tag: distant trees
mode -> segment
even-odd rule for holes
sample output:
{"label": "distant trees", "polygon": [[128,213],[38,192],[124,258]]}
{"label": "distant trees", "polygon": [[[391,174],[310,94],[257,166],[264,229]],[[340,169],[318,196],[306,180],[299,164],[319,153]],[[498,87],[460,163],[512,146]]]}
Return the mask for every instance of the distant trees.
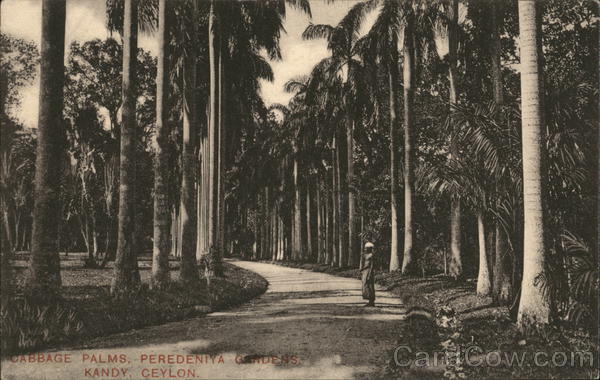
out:
{"label": "distant trees", "polygon": [[3,243],[2,252],[8,254],[17,250],[27,249],[30,243],[31,225],[30,216],[33,204],[32,186],[35,155],[34,139],[28,134],[19,134],[23,128],[14,118],[13,111],[19,108],[21,102],[19,91],[26,85],[30,84],[35,76],[35,69],[39,59],[39,52],[34,43],[0,33],[0,49],[3,58],[0,64],[0,121],[2,125],[0,143],[0,159],[2,163],[0,173],[0,200],[2,225],[0,230]]}
{"label": "distant trees", "polygon": [[[294,153],[290,159],[295,180],[288,196],[292,198],[292,260],[310,261],[310,236],[302,228],[309,219],[303,205],[302,171],[317,162],[330,179],[320,184],[321,195],[332,196],[333,203],[318,215],[326,219],[324,236],[318,238],[327,252],[316,261],[338,266],[345,246],[335,243],[344,233],[344,211],[336,199],[345,192],[340,173],[347,169],[338,166],[340,130],[349,131],[343,121],[345,88],[335,76],[354,53],[355,41],[362,52],[357,62],[373,85],[368,93],[370,105],[354,106],[354,117],[362,122],[354,130],[357,149],[352,163],[363,177],[375,172],[382,180],[391,179],[392,196],[388,204],[370,187],[360,200],[385,214],[375,218],[368,209],[361,213],[373,219],[367,220],[361,236],[380,236],[382,248],[390,247],[390,270],[402,268],[404,274],[443,271],[455,278],[478,273],[477,292],[483,296],[492,295],[495,302],[510,305],[516,319],[515,305],[521,303],[520,320],[533,318],[535,323],[547,323],[550,314],[588,315],[589,308],[576,301],[564,291],[570,282],[564,272],[573,273],[564,236],[566,226],[580,225],[575,221],[566,221],[566,201],[578,209],[591,199],[584,189],[593,184],[581,175],[590,168],[593,146],[578,140],[585,136],[593,141],[587,122],[594,119],[587,85],[598,80],[590,65],[591,33],[586,20],[580,30],[557,27],[576,13],[588,20],[593,10],[578,1],[569,3],[547,2],[543,13],[536,9],[537,30],[532,23],[533,2],[519,2],[519,9],[503,2],[467,3],[466,23],[459,22],[457,1],[423,2],[366,1],[351,8],[338,26],[310,25],[305,32],[306,37],[325,37],[333,54],[315,66],[309,77],[285,85],[295,93],[282,124],[296,133],[291,142]],[[359,9],[378,9],[379,14],[370,32],[361,39],[352,20]],[[512,68],[502,63],[518,58],[515,43],[517,13],[522,18],[519,23],[521,39],[528,39],[521,47],[522,70],[520,79]],[[437,55],[433,43],[440,30],[449,44],[448,54]],[[404,226],[398,224],[399,203],[394,187],[404,188]],[[383,175],[372,167],[384,152],[391,154],[383,162],[389,167]],[[541,80],[541,64],[555,78],[560,78],[561,84]],[[564,54],[576,56],[581,69],[563,63]],[[397,146],[396,130],[404,130],[405,142],[403,149]],[[398,234],[404,229],[404,255],[399,254]],[[566,52],[563,41],[586,41]],[[544,48],[548,57],[542,61],[540,29],[545,33]],[[545,241],[543,230],[550,228],[556,238]],[[544,215],[544,203],[561,216]],[[405,108],[403,124],[398,119],[400,104]],[[577,85],[562,83],[566,73]],[[303,154],[310,154],[312,159],[301,166]],[[402,163],[404,181],[395,173]],[[546,128],[539,127],[544,119],[553,120]],[[552,85],[554,92],[543,90],[543,83]],[[581,233],[592,236],[586,227],[578,226]],[[572,197],[555,186],[562,183]],[[419,219],[413,220],[411,210],[418,210]],[[516,101],[520,96],[524,106],[519,110]],[[405,97],[397,95],[402,82]],[[545,174],[554,180],[538,182]],[[352,93],[356,100],[368,94]],[[400,40],[404,55],[397,54]],[[565,110],[575,106],[577,115]],[[451,220],[450,229],[440,221]],[[320,69],[327,74],[316,78]],[[402,149],[404,160],[395,151]],[[523,136],[519,126],[522,119]]]}

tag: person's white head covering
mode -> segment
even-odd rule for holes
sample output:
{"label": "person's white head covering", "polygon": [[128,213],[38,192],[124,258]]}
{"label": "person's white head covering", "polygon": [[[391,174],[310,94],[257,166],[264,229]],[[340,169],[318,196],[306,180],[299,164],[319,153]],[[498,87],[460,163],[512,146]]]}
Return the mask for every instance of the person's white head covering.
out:
{"label": "person's white head covering", "polygon": [[367,248],[374,248],[374,244],[371,242],[366,242],[364,246],[365,250]]}

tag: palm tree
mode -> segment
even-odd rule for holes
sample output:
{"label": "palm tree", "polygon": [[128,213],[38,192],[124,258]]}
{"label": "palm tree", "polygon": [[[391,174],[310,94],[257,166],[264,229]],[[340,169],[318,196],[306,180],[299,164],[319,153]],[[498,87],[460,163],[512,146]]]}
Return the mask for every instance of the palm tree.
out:
{"label": "palm tree", "polygon": [[518,323],[521,328],[531,323],[538,324],[545,324],[549,323],[550,305],[540,281],[545,275],[545,260],[546,250],[544,238],[545,229],[544,222],[544,175],[542,162],[544,154],[544,122],[542,115],[543,92],[542,87],[543,80],[541,34],[541,8],[536,0],[520,0],[518,6],[519,18],[521,70],[522,138],[523,162],[524,243],[524,254],[522,288],[518,314]]}
{"label": "palm tree", "polygon": [[37,153],[36,159],[32,240],[31,254],[27,284],[29,291],[39,296],[44,296],[57,292],[61,285],[59,256],[57,244],[58,226],[56,216],[60,209],[59,201],[61,169],[65,137],[62,115],[63,107],[64,58],[64,48],[66,5],[65,0],[44,0],[42,7],[42,30],[40,88]]}
{"label": "palm tree", "polygon": [[[390,270],[398,270],[402,261],[402,274],[413,274],[416,269],[413,247],[414,234],[413,207],[415,182],[414,175],[414,98],[416,77],[419,57],[417,53],[421,50],[421,44],[432,44],[432,34],[436,14],[435,7],[427,2],[418,2],[383,0],[380,13],[372,29],[369,33],[381,40],[379,50],[384,62],[388,62],[388,74],[390,82],[390,129],[391,173],[392,235],[390,265]],[[399,73],[396,67],[398,60],[398,44],[400,32],[403,36],[403,62],[404,132],[404,256],[400,259],[398,216],[399,206],[397,191],[395,187],[399,161],[396,126],[398,114],[398,87]]]}
{"label": "palm tree", "polygon": [[[458,100],[457,77],[456,67],[457,63],[457,47],[458,43],[457,39],[458,27],[458,0],[451,0],[446,4],[446,11],[448,19],[447,33],[448,45],[448,58],[449,64],[448,71],[450,102],[451,106],[456,105]],[[449,274],[456,279],[461,277],[463,272],[462,262],[461,221],[461,202],[459,197],[452,197],[451,204],[450,219],[450,245],[451,253],[449,269]],[[450,147],[450,155],[452,160],[457,160],[459,155],[459,149],[456,136],[451,136]]]}
{"label": "palm tree", "polygon": [[[224,114],[225,94],[230,85],[227,80],[227,62],[231,54],[231,47],[241,41],[247,44],[247,51],[257,52],[263,47],[272,59],[280,59],[279,39],[286,3],[310,14],[310,7],[307,0],[292,0],[271,2],[267,4],[252,2],[239,3],[227,2],[219,2],[212,0],[209,5],[208,27],[209,67],[209,117],[207,141],[203,159],[208,159],[207,170],[203,171],[207,177],[207,198],[205,207],[207,224],[206,244],[208,248],[207,265],[208,274],[217,271],[224,244],[224,202],[225,186],[224,175],[227,165],[225,139],[227,135],[226,119]],[[229,12],[226,19],[233,22],[221,23],[221,14],[225,12]]]}
{"label": "palm tree", "polygon": [[491,200],[494,196],[495,185],[488,178],[497,178],[502,171],[489,162],[498,162],[497,157],[498,152],[494,142],[490,140],[489,131],[494,131],[498,134],[499,127],[495,120],[499,109],[495,102],[485,105],[466,106],[452,105],[452,117],[447,119],[453,130],[451,133],[456,142],[465,147],[462,158],[447,161],[445,177],[450,178],[447,195],[461,194],[461,199],[467,207],[471,209],[477,218],[479,253],[479,267],[477,285],[477,294],[484,296],[490,295],[492,288],[486,241],[486,216],[491,210]]}
{"label": "palm tree", "polygon": [[303,221],[302,220],[301,203],[304,198],[302,195],[302,186],[300,182],[302,177],[299,162],[302,137],[307,122],[306,118],[308,111],[305,106],[306,97],[309,84],[309,77],[302,77],[289,80],[284,86],[284,90],[289,93],[295,93],[294,101],[290,102],[292,106],[293,113],[287,124],[295,128],[295,137],[293,141],[293,173],[294,191],[292,235],[292,252],[295,257],[301,257],[304,253],[304,241],[301,233]]}
{"label": "palm tree", "polygon": [[[510,268],[510,264],[508,237],[504,227],[498,218],[496,218],[495,229],[495,259],[493,271],[493,283],[492,292],[495,302],[503,304],[509,303],[512,296],[512,289]],[[492,1],[490,10],[491,14],[491,36],[490,53],[494,94],[494,102],[501,108],[504,104],[501,58],[500,29],[503,17],[502,6],[499,1]],[[496,191],[499,196],[500,185],[499,180]],[[501,205],[501,200],[497,199],[497,204]]]}
{"label": "palm tree", "polygon": [[209,86],[209,115],[207,149],[205,156],[208,160],[208,171],[204,175],[208,176],[207,185],[207,211],[208,215],[207,224],[207,241],[208,253],[206,265],[207,274],[213,273],[212,263],[218,260],[218,191],[217,183],[218,183],[218,120],[220,110],[219,105],[218,87],[220,70],[218,65],[220,52],[220,47],[218,44],[218,36],[216,6],[216,2],[212,0],[210,4],[208,28],[209,62],[210,79]]}
{"label": "palm tree", "polygon": [[158,27],[158,41],[159,49],[158,56],[156,84],[157,88],[156,103],[156,146],[154,162],[154,224],[153,247],[152,278],[153,284],[159,287],[164,286],[170,278],[168,255],[170,250],[170,237],[171,221],[168,182],[168,172],[169,150],[168,145],[169,129],[166,117],[166,98],[165,89],[167,88],[168,70],[166,57],[168,24],[167,13],[167,0],[159,0]]}
{"label": "palm tree", "polygon": [[415,265],[413,247],[413,242],[414,234],[413,230],[414,170],[414,123],[413,119],[414,107],[414,89],[416,58],[414,54],[415,44],[415,18],[412,9],[408,9],[406,13],[406,23],[404,27],[404,60],[403,64],[404,104],[404,196],[405,200],[404,208],[405,218],[404,223],[404,249],[402,267],[402,274],[412,274],[415,270]]}
{"label": "palm tree", "polygon": [[197,94],[197,55],[195,47],[198,40],[197,35],[197,22],[198,6],[196,0],[192,0],[192,25],[186,46],[190,46],[184,57],[183,68],[182,107],[183,121],[182,165],[181,202],[181,255],[180,278],[184,282],[198,280],[198,275],[196,261],[197,229],[196,192],[195,188],[197,178],[196,149],[198,113]]}
{"label": "palm tree", "polygon": [[328,48],[332,54],[332,72],[341,76],[345,89],[344,103],[346,110],[346,126],[338,128],[336,138],[338,161],[340,196],[340,222],[341,230],[339,267],[347,266],[353,267],[358,264],[360,252],[356,214],[356,206],[354,186],[354,143],[353,134],[354,124],[353,109],[356,105],[356,101],[352,95],[359,73],[361,64],[358,60],[361,44],[357,44],[361,22],[366,13],[370,10],[374,3],[370,2],[362,2],[353,6],[345,17],[335,27],[323,24],[310,24],[303,33],[303,39],[325,38],[328,42]]}
{"label": "palm tree", "polygon": [[123,73],[122,96],[123,100],[122,113],[122,123],[120,153],[120,187],[119,200],[117,257],[115,263],[115,274],[111,287],[111,293],[117,293],[127,291],[136,286],[140,280],[137,265],[137,253],[135,227],[135,204],[136,200],[135,189],[135,148],[137,131],[136,124],[136,111],[135,84],[138,22],[137,15],[138,11],[137,0],[124,0],[123,35]]}

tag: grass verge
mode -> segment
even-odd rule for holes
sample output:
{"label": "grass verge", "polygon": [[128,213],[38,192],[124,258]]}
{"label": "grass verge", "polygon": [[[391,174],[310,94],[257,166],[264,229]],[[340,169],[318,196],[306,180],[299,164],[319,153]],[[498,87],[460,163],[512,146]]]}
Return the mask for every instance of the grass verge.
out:
{"label": "grass verge", "polygon": [[[148,326],[200,316],[212,311],[220,310],[241,304],[265,292],[268,285],[267,281],[257,274],[224,262],[224,277],[211,280],[209,290],[204,279],[193,285],[183,285],[175,280],[163,289],[150,289],[145,282],[136,291],[120,297],[111,297],[108,284],[95,285],[63,286],[62,297],[41,303],[37,300],[24,297],[18,288],[14,298],[0,313],[1,337],[1,357],[5,356],[84,341],[91,338]],[[86,276],[86,271],[79,269],[79,276]]]}

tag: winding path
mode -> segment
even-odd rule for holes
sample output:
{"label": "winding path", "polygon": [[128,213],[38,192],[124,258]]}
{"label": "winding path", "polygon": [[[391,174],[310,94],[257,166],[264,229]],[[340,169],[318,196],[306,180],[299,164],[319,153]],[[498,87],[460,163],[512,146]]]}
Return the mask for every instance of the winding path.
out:
{"label": "winding path", "polygon": [[[363,307],[360,281],[303,270],[256,262],[231,261],[231,263],[260,274],[269,281],[269,288],[265,294],[235,309],[212,313],[204,317],[156,326],[96,339],[83,348],[59,352],[71,355],[71,363],[43,364],[29,364],[2,362],[2,379],[69,379],[116,378],[121,379],[170,378],[296,378],[367,378],[386,364],[399,333],[405,310],[398,299],[389,293],[380,290],[377,294],[377,308]],[[202,360],[204,363],[186,364],[150,363],[151,354],[156,362],[164,354],[163,361]],[[118,355],[126,363],[90,363],[94,361],[109,361],[109,354]],[[199,356],[184,356],[192,353]]]}

